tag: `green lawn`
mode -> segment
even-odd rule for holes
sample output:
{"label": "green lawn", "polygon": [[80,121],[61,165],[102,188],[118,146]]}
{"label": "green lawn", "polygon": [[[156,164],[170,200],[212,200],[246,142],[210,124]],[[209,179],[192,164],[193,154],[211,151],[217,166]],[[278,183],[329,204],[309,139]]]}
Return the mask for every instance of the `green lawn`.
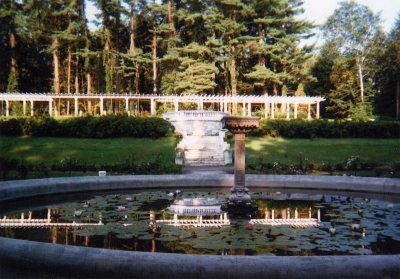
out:
{"label": "green lawn", "polygon": [[[138,162],[152,161],[158,154],[163,161],[174,162],[176,139],[172,137],[157,139],[118,138],[108,139],[59,138],[33,137],[23,136],[21,137],[0,137],[0,156],[5,158],[22,159],[29,163],[35,164],[44,162],[49,165],[66,157],[76,158],[92,164],[112,163],[120,162],[132,154]],[[312,140],[304,139],[260,138],[249,137],[246,143],[246,162],[249,164],[261,161],[265,163],[279,162],[286,164],[297,164],[301,155],[317,164],[328,163],[342,163],[352,155],[358,155],[362,162],[372,162],[382,165],[389,165],[400,162],[400,139],[316,139]]]}
{"label": "green lawn", "polygon": [[300,157],[307,158],[317,164],[328,163],[343,163],[348,158],[353,155],[359,156],[362,162],[376,163],[380,165],[390,165],[396,163],[400,163],[400,139],[361,139],[355,138],[333,139],[291,139],[260,137],[248,137],[246,143],[246,163],[255,163],[261,161],[265,163],[269,163],[278,162],[286,164],[295,164],[299,162]]}
{"label": "green lawn", "polygon": [[70,138],[42,137],[34,137],[22,136],[20,137],[0,137],[0,156],[5,158],[22,159],[29,163],[35,164],[44,162],[49,165],[56,161],[69,157],[79,159],[91,164],[117,163],[123,161],[129,156],[133,156],[139,162],[146,162],[151,161],[159,155],[160,160],[174,162],[176,139],[172,137],[156,139],[121,138],[105,139]]}

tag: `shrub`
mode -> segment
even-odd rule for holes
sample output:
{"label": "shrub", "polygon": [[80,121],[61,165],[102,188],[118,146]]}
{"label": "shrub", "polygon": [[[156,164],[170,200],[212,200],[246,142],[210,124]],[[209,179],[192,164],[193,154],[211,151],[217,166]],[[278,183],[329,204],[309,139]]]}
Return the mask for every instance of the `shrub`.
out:
{"label": "shrub", "polygon": [[21,135],[23,134],[23,130],[22,128],[24,120],[23,119],[19,119],[11,118],[12,119],[4,120],[0,120],[0,135],[11,136],[16,136]]}
{"label": "shrub", "polygon": [[378,121],[380,122],[371,121],[367,122],[363,121],[338,121],[316,120],[312,121],[298,120],[293,120],[289,121],[285,120],[265,120],[261,122],[260,129],[253,130],[250,134],[252,136],[270,136],[275,137],[279,136],[289,138],[313,138],[317,137],[322,138],[340,138],[344,137],[363,138],[396,138],[400,137],[400,122],[392,121]]}
{"label": "shrub", "polygon": [[71,118],[57,121],[53,118],[29,118],[25,120],[10,119],[0,122],[0,129],[1,135],[20,135],[22,134],[36,136],[63,137],[78,137],[99,138],[122,137],[155,138],[163,137],[173,132],[173,126],[167,121],[160,118],[152,117],[131,117],[126,115],[122,115],[112,116],[93,117],[92,116]]}

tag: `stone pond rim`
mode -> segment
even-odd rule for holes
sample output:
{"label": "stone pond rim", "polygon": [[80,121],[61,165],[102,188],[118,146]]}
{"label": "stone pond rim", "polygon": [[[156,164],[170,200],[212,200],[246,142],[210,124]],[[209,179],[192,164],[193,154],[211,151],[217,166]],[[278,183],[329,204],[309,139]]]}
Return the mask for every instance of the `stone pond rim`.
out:
{"label": "stone pond rim", "polygon": [[[44,269],[48,278],[94,277],[99,278],[127,277],[134,278],[324,278],[397,278],[400,273],[400,255],[354,256],[303,256],[299,257],[243,256],[217,256],[132,252],[62,245],[4,238],[0,238],[0,278],[17,278],[15,274],[24,273],[24,278],[38,278]],[[0,182],[0,202],[45,195],[93,191],[131,189],[183,189],[203,186],[231,188],[234,178],[229,174],[214,175],[197,173],[189,175],[126,176],[58,178]],[[400,195],[400,179],[380,178],[348,177],[297,176],[287,175],[247,175],[247,185],[256,191],[261,188],[300,189],[331,191],[339,191],[389,194]]]}

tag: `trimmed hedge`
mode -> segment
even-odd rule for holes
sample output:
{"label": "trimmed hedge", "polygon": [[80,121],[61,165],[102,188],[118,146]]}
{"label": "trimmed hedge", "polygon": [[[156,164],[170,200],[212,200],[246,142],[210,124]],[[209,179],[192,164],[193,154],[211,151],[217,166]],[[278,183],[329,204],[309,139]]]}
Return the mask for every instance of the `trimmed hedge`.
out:
{"label": "trimmed hedge", "polygon": [[249,135],[254,136],[268,136],[290,138],[373,138],[400,138],[400,121],[371,121],[367,122],[359,121],[339,121],[317,120],[312,121],[300,120],[293,120],[289,121],[285,120],[263,120],[260,124],[260,128],[252,131]]}
{"label": "trimmed hedge", "polygon": [[[27,118],[0,120],[0,135],[9,136],[25,135],[59,137],[109,138],[116,137],[159,138],[167,135],[173,130],[173,126],[167,121],[160,118],[152,117],[134,117],[123,115],[118,116],[84,117],[69,118],[62,120],[57,120],[53,118]],[[372,121],[368,122],[356,121],[339,121],[317,120],[312,121],[300,120],[262,120],[259,129],[254,130],[249,134],[252,136],[267,136],[291,138],[400,138],[400,121]]]}
{"label": "trimmed hedge", "polygon": [[124,160],[119,162],[97,165],[99,164],[88,164],[87,162],[71,157],[67,157],[59,161],[54,161],[50,166],[43,163],[35,164],[31,164],[21,160],[5,158],[0,156],[0,180],[35,178],[41,178],[50,177],[52,172],[62,172],[67,173],[78,172],[82,173],[91,172],[96,172],[100,170],[105,170],[111,174],[174,174],[181,173],[181,166],[174,164],[174,162],[164,162],[159,155],[147,162],[137,163],[136,159],[131,154]]}
{"label": "trimmed hedge", "polygon": [[129,137],[146,138],[157,138],[166,136],[172,132],[174,128],[169,122],[160,118],[150,117],[133,117],[122,115],[119,116],[83,117],[70,118],[62,120],[57,120],[53,118],[38,118],[16,119],[0,120],[0,134],[6,136],[26,135],[56,137],[72,137],[95,138]]}

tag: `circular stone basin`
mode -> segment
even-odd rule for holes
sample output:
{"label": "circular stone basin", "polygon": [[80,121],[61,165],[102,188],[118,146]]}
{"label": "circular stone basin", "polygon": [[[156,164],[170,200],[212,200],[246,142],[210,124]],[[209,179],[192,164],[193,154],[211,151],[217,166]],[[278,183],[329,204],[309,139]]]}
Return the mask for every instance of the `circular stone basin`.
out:
{"label": "circular stone basin", "polygon": [[[1,231],[7,237],[0,237],[0,272],[3,278],[234,278],[397,278],[400,273],[400,257],[398,248],[400,179],[374,178],[258,175],[246,175],[246,184],[253,191],[252,198],[258,209],[246,218],[236,218],[225,213],[208,207],[216,205],[215,200],[225,200],[233,183],[233,175],[204,173],[184,175],[135,176],[63,178],[0,182],[0,210],[14,225]],[[208,199],[212,201],[204,208],[193,208],[200,202]],[[172,205],[178,205],[186,214],[178,215]],[[33,227],[25,224],[36,219],[41,221]],[[197,222],[208,226],[192,226]],[[30,230],[29,239],[38,241],[24,240]],[[290,255],[290,257],[279,257],[272,255]],[[102,249],[91,247],[107,247]]]}
{"label": "circular stone basin", "polygon": [[283,256],[340,255],[380,255],[400,253],[400,198],[393,198],[389,201],[381,198],[367,198],[360,195],[332,194],[310,194],[278,190],[268,191],[264,189],[255,193],[251,193],[252,201],[259,208],[245,219],[232,216],[221,210],[221,205],[228,199],[229,191],[222,191],[196,189],[181,191],[160,190],[128,192],[98,193],[68,197],[68,202],[55,203],[50,200],[41,200],[42,205],[32,206],[13,204],[11,208],[1,211],[0,216],[4,216],[0,223],[0,236],[21,239],[61,244],[132,251],[216,255],[268,255]]}

